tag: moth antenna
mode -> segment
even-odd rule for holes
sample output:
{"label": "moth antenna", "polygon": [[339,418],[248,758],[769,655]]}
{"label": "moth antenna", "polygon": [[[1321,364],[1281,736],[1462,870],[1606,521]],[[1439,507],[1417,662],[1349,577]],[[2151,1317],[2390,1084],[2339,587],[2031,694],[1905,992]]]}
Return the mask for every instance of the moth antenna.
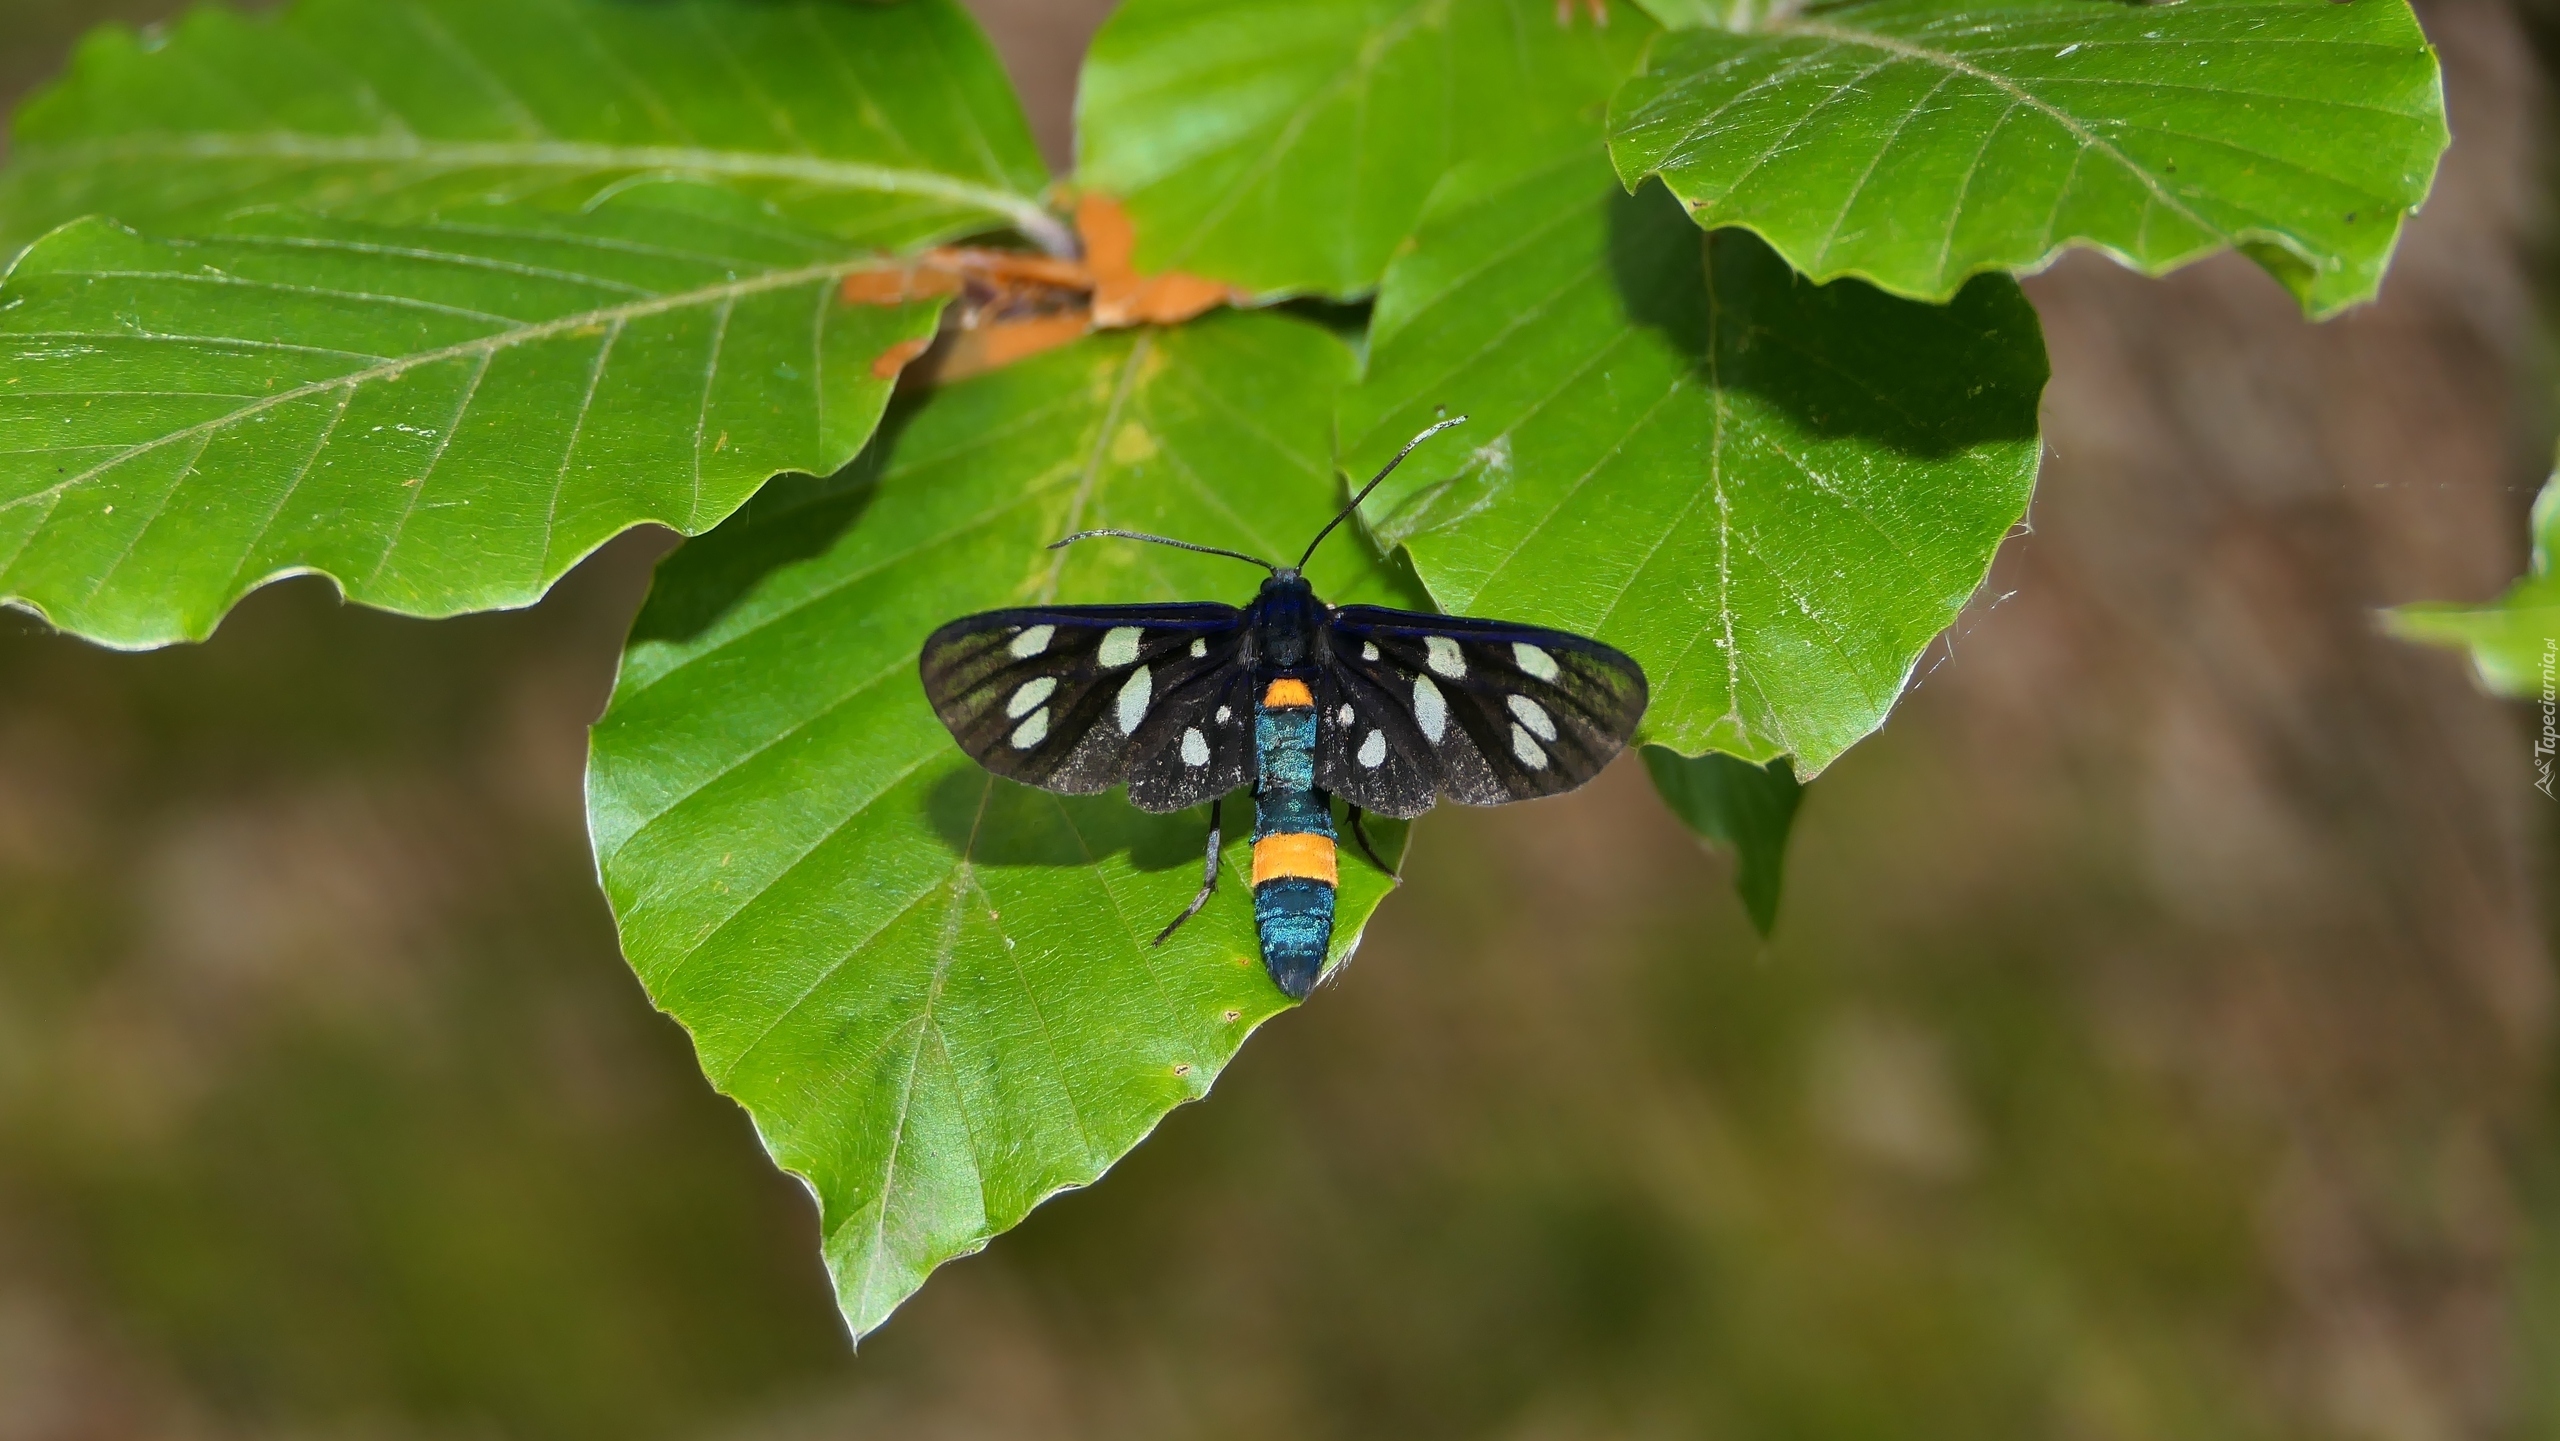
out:
{"label": "moth antenna", "polygon": [[1426,440],[1441,431],[1465,422],[1469,417],[1461,414],[1434,424],[1415,436],[1351,499],[1350,503],[1320,530],[1298,562],[1297,569],[1303,570],[1319,544],[1338,525],[1356,511],[1366,496],[1385,480],[1410,453]]}
{"label": "moth antenna", "polygon": [[1076,542],[1094,538],[1121,538],[1161,544],[1189,551],[1232,558],[1260,566],[1276,575],[1280,567],[1257,557],[1231,550],[1200,545],[1142,532],[1105,528],[1074,533],[1050,544],[1047,549],[1056,550]]}

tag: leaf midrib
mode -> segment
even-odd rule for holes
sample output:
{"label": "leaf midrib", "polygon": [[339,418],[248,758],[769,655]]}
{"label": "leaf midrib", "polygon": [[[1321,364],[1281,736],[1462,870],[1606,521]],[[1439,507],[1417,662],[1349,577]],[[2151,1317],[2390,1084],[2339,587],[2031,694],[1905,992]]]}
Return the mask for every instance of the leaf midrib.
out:
{"label": "leaf midrib", "polygon": [[1948,52],[1875,32],[1817,21],[1792,20],[1772,29],[1774,33],[1799,34],[1840,44],[1869,47],[1950,71],[1992,86],[2061,127],[2086,149],[2096,150],[2138,178],[2158,202],[2207,233],[2223,236],[2227,230],[2204,219],[2175,196],[2159,177],[2092,130],[2075,115],[2027,89],[2022,82]]}
{"label": "leaf midrib", "polygon": [[503,141],[426,140],[408,131],[359,136],[334,136],[289,131],[189,134],[152,132],[95,141],[23,144],[15,160],[21,169],[72,169],[115,163],[226,160],[266,160],[324,164],[408,163],[456,169],[515,167],[586,173],[606,171],[680,171],[738,179],[794,180],[832,189],[934,197],[1001,216],[1043,247],[1062,254],[1073,245],[1062,224],[1033,196],[936,172],[807,155],[676,146],[617,145],[547,138]]}

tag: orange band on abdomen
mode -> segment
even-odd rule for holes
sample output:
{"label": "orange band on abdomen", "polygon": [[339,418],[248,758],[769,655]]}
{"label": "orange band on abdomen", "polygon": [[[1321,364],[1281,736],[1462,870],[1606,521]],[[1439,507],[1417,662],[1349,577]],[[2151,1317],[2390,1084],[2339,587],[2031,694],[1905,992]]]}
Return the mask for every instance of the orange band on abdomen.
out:
{"label": "orange band on abdomen", "polygon": [[1291,678],[1282,678],[1271,682],[1262,701],[1264,708],[1297,707],[1313,707],[1313,697],[1304,682]]}
{"label": "orange band on abdomen", "polygon": [[1296,833],[1266,837],[1254,843],[1252,883],[1257,886],[1265,880],[1283,877],[1299,877],[1319,880],[1329,886],[1338,886],[1336,847],[1333,838],[1323,835]]}

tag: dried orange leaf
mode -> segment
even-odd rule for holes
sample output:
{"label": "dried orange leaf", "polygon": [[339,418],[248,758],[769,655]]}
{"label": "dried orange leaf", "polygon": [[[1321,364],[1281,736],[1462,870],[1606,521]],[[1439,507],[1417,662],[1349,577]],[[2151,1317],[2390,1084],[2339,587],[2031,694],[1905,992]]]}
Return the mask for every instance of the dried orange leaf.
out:
{"label": "dried orange leaf", "polygon": [[1247,303],[1250,294],[1220,281],[1176,270],[1145,276],[1134,270],[1135,229],[1122,205],[1110,196],[1089,191],[1078,200],[1077,222],[1094,282],[1092,309],[1095,324],[1109,329],[1142,324],[1173,324],[1191,319],[1219,305]]}
{"label": "dried orange leaf", "polygon": [[[895,304],[920,296],[958,296],[958,303],[946,312],[941,345],[922,379],[935,383],[960,379],[1004,366],[1071,342],[1095,329],[1090,299],[1095,287],[1091,271],[1080,261],[1017,252],[966,248],[939,248],[897,265],[847,276],[839,292],[849,304]],[[885,350],[872,364],[875,378],[892,378],[927,352],[929,342],[920,340]]]}
{"label": "dried orange leaf", "polygon": [[967,248],[948,248],[927,252],[926,261],[998,288],[1042,288],[1083,292],[1092,290],[1094,282],[1090,268],[1081,261],[1022,252]]}
{"label": "dried orange leaf", "polygon": [[950,332],[947,346],[932,367],[932,379],[938,383],[951,382],[1007,366],[1075,341],[1095,329],[1089,311],[1081,310],[996,322]]}
{"label": "dried orange leaf", "polygon": [[916,299],[956,295],[962,291],[963,283],[958,275],[947,270],[912,263],[878,270],[860,271],[846,275],[838,288],[841,302],[848,304],[892,305],[908,303]]}
{"label": "dried orange leaf", "polygon": [[870,365],[870,375],[876,379],[895,379],[904,368],[927,350],[933,342],[931,336],[920,336],[899,341],[882,352]]}

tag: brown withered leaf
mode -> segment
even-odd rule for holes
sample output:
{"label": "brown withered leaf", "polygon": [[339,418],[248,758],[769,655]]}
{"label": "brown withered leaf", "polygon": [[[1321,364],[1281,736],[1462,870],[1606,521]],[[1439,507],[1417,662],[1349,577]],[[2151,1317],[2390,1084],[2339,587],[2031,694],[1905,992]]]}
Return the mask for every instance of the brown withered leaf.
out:
{"label": "brown withered leaf", "polygon": [[877,270],[852,273],[840,285],[840,296],[848,304],[895,304],[923,295],[955,296],[938,338],[893,346],[874,361],[871,373],[882,379],[897,375],[930,351],[931,358],[914,379],[924,383],[960,379],[1075,340],[1093,328],[1090,299],[1094,284],[1087,268],[1076,260],[987,249],[946,246]]}
{"label": "brown withered leaf", "polygon": [[845,304],[895,305],[926,297],[956,295],[963,290],[962,282],[956,273],[916,263],[878,270],[856,272],[846,275],[840,283],[839,298]]}
{"label": "brown withered leaf", "polygon": [[1082,260],[972,247],[945,247],[845,277],[838,293],[845,304],[891,305],[929,296],[953,296],[939,336],[930,344],[911,340],[891,347],[873,361],[872,375],[889,379],[923,359],[911,382],[930,383],[961,379],[1070,343],[1096,329],[1181,323],[1221,304],[1242,304],[1250,297],[1225,283],[1182,272],[1141,275],[1134,269],[1135,229],[1116,199],[1090,192],[1077,203],[1077,222],[1086,253]]}
{"label": "brown withered leaf", "polygon": [[927,351],[933,343],[933,337],[915,337],[895,343],[875,358],[870,368],[870,375],[876,379],[894,379],[912,362]]}
{"label": "brown withered leaf", "polygon": [[933,383],[958,381],[1076,341],[1094,330],[1089,312],[1079,311],[993,322],[976,327],[948,330],[936,341],[937,351],[925,367]]}
{"label": "brown withered leaf", "polygon": [[960,296],[957,311],[1007,313],[1024,310],[1046,312],[1081,304],[1081,297],[1094,287],[1088,269],[1078,261],[1006,251],[946,246],[873,270],[850,273],[840,284],[840,297],[847,304],[896,304],[927,296]]}
{"label": "brown withered leaf", "polygon": [[1117,199],[1089,191],[1079,198],[1076,223],[1085,245],[1086,261],[1094,278],[1092,308],[1097,324],[1108,329],[1139,324],[1172,324],[1185,321],[1219,305],[1249,303],[1250,295],[1219,281],[1179,271],[1142,275],[1134,269],[1135,228]]}

